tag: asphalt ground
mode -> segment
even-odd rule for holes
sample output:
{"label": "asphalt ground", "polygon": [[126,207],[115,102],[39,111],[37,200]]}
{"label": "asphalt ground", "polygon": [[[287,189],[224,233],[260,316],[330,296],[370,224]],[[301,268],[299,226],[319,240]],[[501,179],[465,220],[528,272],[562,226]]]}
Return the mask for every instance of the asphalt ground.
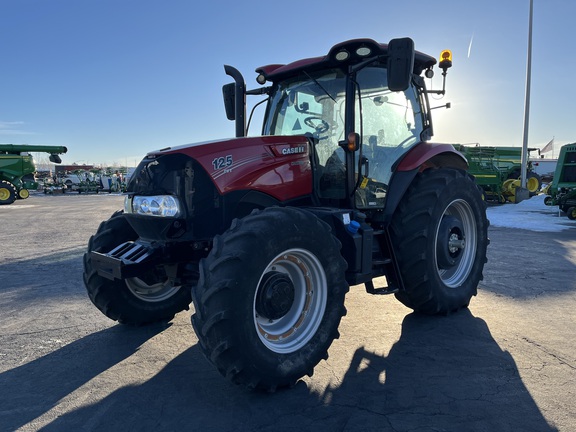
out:
{"label": "asphalt ground", "polygon": [[371,296],[361,286],[353,287],[345,300],[348,311],[340,326],[341,337],[329,349],[330,358],[317,366],[313,376],[304,378],[293,388],[267,394],[251,392],[228,382],[203,358],[190,322],[191,311],[180,313],[170,324],[136,328],[119,325],[102,315],[89,301],[82,280],[82,256],[89,237],[103,220],[122,207],[121,195],[36,195],[0,209],[0,431],[404,431],[576,431],[576,225],[561,232],[546,233],[506,228],[490,228],[489,260],[478,293],[467,310],[445,317],[427,317],[414,314],[391,296]]}

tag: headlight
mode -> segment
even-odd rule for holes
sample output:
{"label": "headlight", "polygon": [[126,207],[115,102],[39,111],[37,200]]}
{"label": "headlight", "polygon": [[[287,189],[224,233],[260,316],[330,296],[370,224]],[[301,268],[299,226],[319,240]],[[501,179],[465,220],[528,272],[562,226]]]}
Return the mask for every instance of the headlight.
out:
{"label": "headlight", "polygon": [[124,207],[125,213],[129,213],[149,216],[168,217],[178,217],[181,213],[178,199],[170,195],[159,195],[157,196],[126,196]]}

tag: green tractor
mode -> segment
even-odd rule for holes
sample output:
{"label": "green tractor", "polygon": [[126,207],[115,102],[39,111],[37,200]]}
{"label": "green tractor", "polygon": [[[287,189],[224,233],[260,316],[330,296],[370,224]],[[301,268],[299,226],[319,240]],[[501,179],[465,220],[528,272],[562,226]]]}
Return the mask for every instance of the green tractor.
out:
{"label": "green tractor", "polygon": [[[504,147],[455,145],[456,149],[465,155],[469,163],[471,173],[475,178],[476,184],[482,189],[484,198],[491,201],[496,201],[500,203],[511,202],[516,202],[515,190],[520,184],[522,147]],[[534,172],[530,160],[527,165],[526,187],[532,196],[540,190],[542,183],[540,176]],[[538,149],[528,148],[529,153]]]}
{"label": "green tractor", "polygon": [[547,205],[554,206],[558,205],[559,209],[567,214],[568,218],[572,220],[576,220],[576,143],[562,145],[553,180],[547,191],[547,195],[544,202]]}
{"label": "green tractor", "polygon": [[38,188],[38,184],[35,177],[36,169],[31,152],[44,152],[50,154],[49,160],[54,163],[62,163],[61,159],[59,155],[67,152],[67,148],[62,146],[16,145],[18,144],[0,144],[0,205],[12,204],[17,199],[25,199],[29,197],[29,190]]}

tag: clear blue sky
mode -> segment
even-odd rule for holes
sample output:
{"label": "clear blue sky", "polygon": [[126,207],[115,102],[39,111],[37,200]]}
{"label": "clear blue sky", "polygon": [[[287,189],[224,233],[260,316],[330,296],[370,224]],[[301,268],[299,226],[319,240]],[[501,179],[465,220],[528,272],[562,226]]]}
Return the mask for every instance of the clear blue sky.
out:
{"label": "clear blue sky", "polygon": [[[451,109],[434,110],[435,141],[521,146],[523,134],[529,0],[440,1],[334,0],[319,1],[295,0],[289,2],[161,0],[0,0],[0,142],[68,146],[63,163],[135,164],[151,149],[234,136],[234,124],[225,118],[220,86],[230,81],[223,69],[224,63],[237,67],[244,75],[250,89],[257,87],[254,70],[258,66],[326,54],[332,45],[351,38],[368,37],[384,43],[395,37],[412,36],[417,49],[437,57],[442,49],[452,49],[455,66],[449,70],[446,98],[433,104],[453,103]],[[575,114],[576,88],[573,84],[576,67],[574,22],[576,3],[572,0],[534,0],[532,86],[529,146],[542,147],[554,136],[556,145],[576,141]],[[442,84],[438,72],[433,83],[437,88]],[[251,135],[260,130],[252,126]]]}

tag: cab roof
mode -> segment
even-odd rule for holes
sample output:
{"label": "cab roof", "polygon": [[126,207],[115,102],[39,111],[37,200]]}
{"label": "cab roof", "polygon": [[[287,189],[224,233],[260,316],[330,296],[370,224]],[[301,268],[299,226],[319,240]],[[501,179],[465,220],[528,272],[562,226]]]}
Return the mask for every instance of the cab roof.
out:
{"label": "cab roof", "polygon": [[[333,46],[326,56],[309,58],[300,60],[287,64],[273,64],[260,67],[256,69],[257,73],[264,75],[267,81],[276,81],[293,75],[303,70],[310,71],[320,70],[339,66],[359,63],[373,57],[380,56],[386,56],[388,53],[388,44],[379,43],[371,39],[352,39]],[[435,58],[415,50],[414,68],[413,72],[419,76],[424,70],[432,67],[436,62]],[[345,62],[336,60],[336,54],[343,51],[349,52],[350,56]],[[370,50],[370,54],[366,56],[360,56],[355,54],[359,48],[366,48]]]}

